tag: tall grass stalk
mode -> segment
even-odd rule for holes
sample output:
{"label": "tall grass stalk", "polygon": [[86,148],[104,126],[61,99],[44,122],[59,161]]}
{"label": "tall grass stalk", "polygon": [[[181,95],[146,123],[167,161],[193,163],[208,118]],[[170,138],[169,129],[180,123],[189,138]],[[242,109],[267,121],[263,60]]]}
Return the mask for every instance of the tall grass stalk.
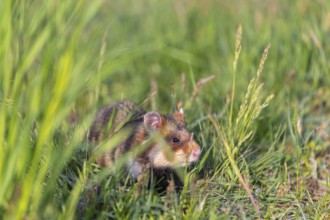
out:
{"label": "tall grass stalk", "polygon": [[[64,4],[55,4],[55,2],[42,2],[40,6],[45,9],[34,11],[37,2],[28,5],[15,1],[2,1],[0,8],[1,12],[0,47],[0,82],[1,86],[0,95],[1,102],[0,115],[0,141],[1,145],[0,162],[0,199],[0,215],[7,219],[15,219],[43,217],[50,217],[57,205],[54,200],[57,188],[56,184],[61,171],[83,138],[85,131],[78,128],[71,132],[68,116],[80,94],[85,90],[83,79],[89,77],[83,70],[88,66],[87,57],[83,54],[78,56],[76,51],[80,46],[81,40],[80,35],[84,28],[96,11],[100,2],[86,3],[69,1]],[[65,140],[68,146],[57,146],[55,135],[58,131],[71,133],[72,139]],[[78,194],[74,194],[78,199]]]}
{"label": "tall grass stalk", "polygon": [[[273,95],[268,96],[264,101],[260,101],[264,98],[260,94],[263,84],[259,82],[260,75],[263,69],[270,47],[269,45],[263,53],[257,73],[256,79],[252,79],[249,84],[245,98],[240,106],[240,108],[233,127],[231,123],[233,115],[233,105],[230,106],[229,126],[232,130],[229,131],[221,130],[215,119],[210,115],[210,119],[220,140],[224,147],[231,166],[240,183],[244,186],[257,214],[260,216],[260,209],[258,203],[252,194],[249,184],[245,176],[243,177],[237,161],[237,155],[242,145],[252,137],[255,131],[253,125],[263,109],[268,105],[273,96]],[[234,67],[234,76],[236,73],[237,63],[241,49],[242,26],[239,26],[236,36]],[[235,75],[233,78],[232,99],[232,103],[233,103],[235,84]],[[226,136],[221,134],[226,133]]]}
{"label": "tall grass stalk", "polygon": [[233,64],[233,70],[232,89],[231,99],[230,110],[230,114],[229,119],[230,117],[229,123],[230,127],[232,126],[233,118],[233,108],[235,96],[236,80],[237,64],[241,50],[241,45],[242,31],[242,27],[240,24],[239,26],[236,33],[235,50],[235,52]]}

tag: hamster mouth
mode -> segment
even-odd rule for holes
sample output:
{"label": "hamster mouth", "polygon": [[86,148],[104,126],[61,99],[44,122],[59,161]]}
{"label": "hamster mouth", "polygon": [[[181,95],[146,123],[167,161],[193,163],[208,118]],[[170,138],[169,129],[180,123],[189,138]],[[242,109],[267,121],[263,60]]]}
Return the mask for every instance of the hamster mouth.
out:
{"label": "hamster mouth", "polygon": [[192,155],[192,153],[189,157],[185,157],[187,158],[183,161],[181,160],[182,161],[179,165],[183,167],[187,165],[189,165],[193,164],[198,161],[199,157],[199,153],[198,155]]}
{"label": "hamster mouth", "polygon": [[188,160],[189,162],[189,164],[195,162],[199,159],[201,153],[200,150],[197,150],[193,151],[190,155]]}

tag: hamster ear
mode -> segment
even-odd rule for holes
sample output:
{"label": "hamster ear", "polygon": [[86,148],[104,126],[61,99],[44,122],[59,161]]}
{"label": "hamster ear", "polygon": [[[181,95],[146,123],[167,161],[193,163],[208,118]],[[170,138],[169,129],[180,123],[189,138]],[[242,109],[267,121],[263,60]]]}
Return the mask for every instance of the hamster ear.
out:
{"label": "hamster ear", "polygon": [[180,108],[179,111],[174,114],[175,119],[180,122],[183,123],[185,123],[185,119],[184,112],[182,108]]}
{"label": "hamster ear", "polygon": [[162,125],[162,121],[161,117],[159,113],[155,111],[151,111],[153,112],[149,112],[144,115],[144,124],[148,131],[149,130],[155,130],[159,129]]}

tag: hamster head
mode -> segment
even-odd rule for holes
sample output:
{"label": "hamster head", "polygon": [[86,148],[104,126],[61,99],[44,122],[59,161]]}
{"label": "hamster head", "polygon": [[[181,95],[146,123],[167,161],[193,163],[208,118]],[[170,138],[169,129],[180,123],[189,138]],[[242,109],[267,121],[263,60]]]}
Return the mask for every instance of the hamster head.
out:
{"label": "hamster head", "polygon": [[186,164],[190,164],[197,161],[199,159],[201,152],[200,146],[194,141],[193,137],[193,133],[189,132],[186,128],[186,124],[184,114],[182,108],[179,111],[171,115],[162,115],[155,111],[146,113],[144,116],[144,124],[145,128],[149,133],[156,132],[161,136],[162,140],[156,141],[152,145],[147,155],[152,166],[156,168],[160,168],[180,166],[185,166]]}

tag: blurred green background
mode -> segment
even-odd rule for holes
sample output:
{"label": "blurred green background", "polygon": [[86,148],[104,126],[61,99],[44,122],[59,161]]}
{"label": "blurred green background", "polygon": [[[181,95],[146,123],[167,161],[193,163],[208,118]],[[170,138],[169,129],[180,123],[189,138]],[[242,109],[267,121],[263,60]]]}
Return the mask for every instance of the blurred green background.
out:
{"label": "blurred green background", "polygon": [[[330,121],[330,61],[330,2],[326,0],[246,0],[223,1],[219,0],[165,0],[115,1],[111,0],[77,1],[4,0],[0,3],[0,218],[10,219],[63,218],[116,218],[140,219],[159,218],[169,219],[268,218],[281,218],[324,219],[329,218],[330,143],[329,139]],[[185,174],[185,190],[180,194],[162,196],[147,189],[139,196],[134,195],[135,185],[124,183],[124,192],[121,182],[128,178],[124,175],[100,175],[91,162],[85,162],[86,132],[96,112],[103,106],[121,99],[131,99],[147,109],[170,113],[183,105],[188,121],[188,128],[196,134],[196,139],[203,147],[203,157],[193,170]],[[92,188],[90,181],[95,176],[103,176],[96,180],[104,189],[100,195],[89,196],[87,188]],[[262,73],[257,77],[260,59],[267,45],[271,45]],[[237,51],[237,31],[241,25],[242,30],[240,55],[237,61],[237,70],[233,65]],[[255,88],[264,83],[260,90],[250,89],[250,96],[246,96],[248,89],[254,82]],[[257,205],[253,205],[246,185],[250,188]],[[214,124],[210,119],[210,115],[215,118]],[[265,99],[273,94],[272,100]],[[215,132],[218,126],[221,134]]]}

